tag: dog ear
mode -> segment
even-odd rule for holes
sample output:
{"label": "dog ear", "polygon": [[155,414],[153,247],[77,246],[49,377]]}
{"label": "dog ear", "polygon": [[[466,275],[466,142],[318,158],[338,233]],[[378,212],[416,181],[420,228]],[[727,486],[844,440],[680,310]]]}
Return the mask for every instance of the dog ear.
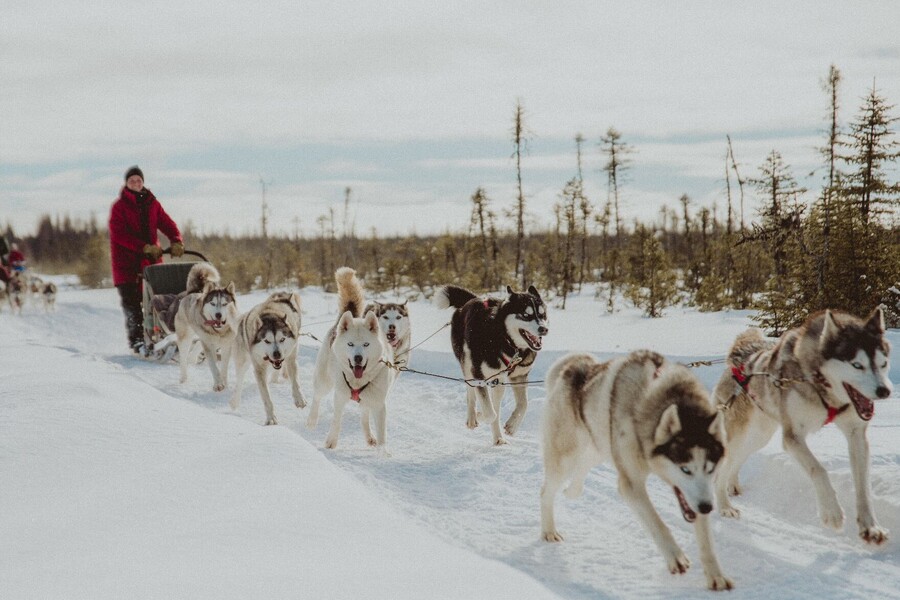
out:
{"label": "dog ear", "polygon": [[673,404],[663,412],[655,432],[654,437],[655,445],[659,446],[663,445],[673,438],[677,433],[681,431],[681,424],[678,415],[677,405]]}
{"label": "dog ear", "polygon": [[290,293],[289,299],[291,304],[299,315],[301,311],[301,297],[298,291],[294,291]]}
{"label": "dog ear", "polygon": [[345,311],[338,321],[337,331],[341,333],[348,331],[349,328],[352,323],[353,319],[353,314],[349,311]]}
{"label": "dog ear", "polygon": [[540,295],[538,291],[533,284],[528,287],[528,293],[540,299]]}
{"label": "dog ear", "polygon": [[877,336],[882,336],[885,332],[885,322],[882,307],[880,306],[875,308],[865,325],[867,331]]}
{"label": "dog ear", "polygon": [[513,295],[515,293],[512,288],[508,285],[507,286],[507,291],[509,295]]}
{"label": "dog ear", "polygon": [[830,310],[825,310],[824,323],[822,332],[820,336],[820,344],[824,344],[839,334],[842,328],[840,324],[836,320]]}
{"label": "dog ear", "polygon": [[408,303],[409,299],[410,298],[406,298],[399,306],[404,307],[406,307]]}
{"label": "dog ear", "polygon": [[231,282],[230,282],[226,288],[226,292],[227,291],[233,296],[235,295],[236,291],[235,285],[233,281]]}
{"label": "dog ear", "polygon": [[709,425],[708,432],[719,442],[724,446],[726,438],[726,433],[724,425],[724,414],[722,410],[717,410]]}
{"label": "dog ear", "polygon": [[378,331],[379,328],[378,319],[374,311],[368,311],[365,316],[365,324],[369,331],[374,333]]}

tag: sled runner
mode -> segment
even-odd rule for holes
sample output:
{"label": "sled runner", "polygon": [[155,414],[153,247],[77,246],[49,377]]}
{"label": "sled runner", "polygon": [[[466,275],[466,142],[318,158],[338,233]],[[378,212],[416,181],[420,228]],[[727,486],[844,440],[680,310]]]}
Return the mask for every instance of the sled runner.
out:
{"label": "sled runner", "polygon": [[[145,267],[142,276],[144,281],[142,299],[144,346],[143,358],[163,362],[176,358],[177,346],[175,342],[174,317],[177,307],[173,305],[186,290],[188,273],[197,261],[185,261],[149,265]],[[185,250],[184,254],[196,257],[201,261],[208,262],[205,256],[198,252]],[[163,251],[163,255],[171,255],[171,247]]]}

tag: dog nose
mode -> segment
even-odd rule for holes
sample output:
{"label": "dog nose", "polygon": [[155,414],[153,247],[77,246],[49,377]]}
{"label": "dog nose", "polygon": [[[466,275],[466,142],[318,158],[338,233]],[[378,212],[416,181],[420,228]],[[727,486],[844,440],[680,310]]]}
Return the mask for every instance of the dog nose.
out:
{"label": "dog nose", "polygon": [[217,320],[221,320],[221,314],[222,313],[218,312],[216,314],[215,312],[215,317]]}
{"label": "dog nose", "polygon": [[703,514],[707,514],[711,512],[713,508],[712,504],[708,502],[701,502],[698,507],[699,511]]}
{"label": "dog nose", "polygon": [[396,325],[392,324],[391,323],[388,327],[389,332],[390,331],[394,331],[396,329]]}
{"label": "dog nose", "polygon": [[279,350],[275,350],[272,355],[274,359],[279,360],[281,357],[281,353]]}
{"label": "dog nose", "polygon": [[363,358],[361,355],[358,355],[354,356],[354,363],[357,364],[361,364],[363,360]]}
{"label": "dog nose", "polygon": [[890,389],[885,386],[879,386],[876,390],[876,396],[880,399],[887,398],[890,394]]}
{"label": "dog nose", "polygon": [[542,336],[547,335],[548,331],[549,331],[547,327],[543,326],[539,326],[538,331],[539,335]]}

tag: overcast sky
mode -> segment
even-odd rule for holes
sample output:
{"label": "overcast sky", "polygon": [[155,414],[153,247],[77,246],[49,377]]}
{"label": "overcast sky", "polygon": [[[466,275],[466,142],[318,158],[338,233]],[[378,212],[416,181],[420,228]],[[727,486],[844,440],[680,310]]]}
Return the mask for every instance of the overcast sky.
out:
{"label": "overcast sky", "polygon": [[523,104],[530,138],[522,172],[533,227],[549,223],[560,190],[576,171],[574,136],[584,135],[584,176],[591,199],[602,204],[607,195],[598,140],[613,125],[635,152],[621,195],[628,217],[654,218],[663,202],[673,206],[684,192],[699,206],[723,205],[725,136],[730,133],[743,176],[755,175],[769,151],[778,150],[803,184],[819,187],[822,173],[807,175],[821,163],[815,148],[823,144],[829,99],[820,86],[832,63],[841,70],[842,121],[852,120],[873,84],[892,105],[900,102],[899,2],[476,2],[230,2],[170,2],[5,0],[0,23],[0,224],[11,224],[18,235],[31,234],[41,214],[94,218],[103,226],[130,164],[140,164],[149,187],[179,224],[201,231],[258,232],[264,180],[272,230],[314,232],[317,218],[333,207],[340,215],[348,186],[358,233],[427,233],[466,228],[471,194],[482,185],[499,212],[513,204],[515,176],[510,129],[517,99]]}

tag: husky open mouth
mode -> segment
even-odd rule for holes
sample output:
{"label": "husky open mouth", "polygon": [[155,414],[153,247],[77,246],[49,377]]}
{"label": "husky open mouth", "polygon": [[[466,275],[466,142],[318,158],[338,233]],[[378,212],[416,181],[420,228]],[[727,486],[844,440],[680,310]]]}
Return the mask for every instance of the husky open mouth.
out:
{"label": "husky open mouth", "polygon": [[843,386],[851,400],[857,413],[862,420],[867,421],[871,420],[874,415],[875,406],[873,401],[861,393],[852,386],[845,382],[843,382]]}
{"label": "husky open mouth", "polygon": [[673,489],[678,500],[682,513],[683,517],[687,522],[692,523],[696,520],[697,515],[691,508],[683,494],[677,486],[673,486]]}
{"label": "husky open mouth", "polygon": [[272,365],[274,369],[279,370],[281,367],[284,359],[275,359],[265,355],[264,360],[270,362]]}
{"label": "husky open mouth", "polygon": [[396,348],[400,341],[395,332],[387,332],[386,335],[387,340],[391,346]]}
{"label": "husky open mouth", "polygon": [[225,325],[225,320],[208,320],[204,322],[205,325],[214,329],[219,329]]}
{"label": "husky open mouth", "polygon": [[538,336],[533,335],[524,329],[519,330],[520,335],[524,338],[526,342],[532,350],[537,351],[541,350],[542,346],[542,338]]}
{"label": "husky open mouth", "polygon": [[360,380],[363,376],[367,365],[355,365],[347,361],[352,371],[355,378]]}

